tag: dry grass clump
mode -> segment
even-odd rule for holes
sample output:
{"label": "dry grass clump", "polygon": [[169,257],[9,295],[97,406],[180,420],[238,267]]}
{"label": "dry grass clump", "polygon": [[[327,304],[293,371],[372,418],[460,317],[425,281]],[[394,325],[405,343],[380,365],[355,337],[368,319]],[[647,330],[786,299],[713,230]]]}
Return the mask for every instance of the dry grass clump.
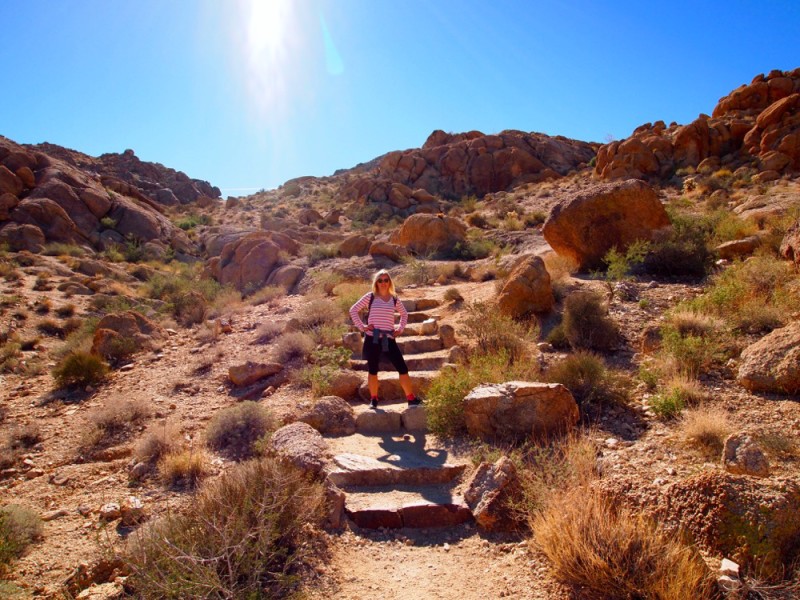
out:
{"label": "dry grass clump", "polygon": [[151,426],[145,434],[136,444],[133,450],[133,454],[137,461],[148,463],[152,465],[158,462],[164,455],[173,451],[177,448],[180,443],[180,429],[176,424],[165,422]]}
{"label": "dry grass clump", "polygon": [[35,421],[24,425],[15,427],[8,433],[7,440],[8,447],[12,449],[29,449],[39,443],[42,439],[41,431],[39,426]]}
{"label": "dry grass clump", "polygon": [[251,306],[256,306],[270,303],[279,298],[286,296],[286,290],[280,286],[265,286],[252,294],[247,301]]}
{"label": "dry grass clump", "polygon": [[457,288],[453,287],[449,287],[446,291],[444,295],[444,300],[450,302],[458,303],[464,301],[463,297]]}
{"label": "dry grass clump", "polygon": [[349,282],[340,283],[333,287],[332,292],[336,297],[336,302],[343,313],[349,312],[350,307],[358,301],[370,288],[370,282],[366,281],[354,282]]}
{"label": "dry grass clump", "polygon": [[38,331],[47,336],[53,337],[64,338],[66,334],[65,330],[61,324],[52,319],[44,319],[38,323],[36,327]]}
{"label": "dry grass clump", "polygon": [[601,297],[597,294],[592,292],[578,292],[567,297],[564,307],[564,312],[561,325],[565,337],[572,348],[603,351],[608,350],[615,346],[619,340],[619,334],[616,324],[609,318],[607,309],[603,304]]}
{"label": "dry grass clump", "polygon": [[317,531],[313,526],[321,523],[325,505],[323,486],[312,482],[300,471],[271,459],[247,462],[233,469],[201,491],[184,514],[173,513],[135,532],[131,537],[126,558],[134,571],[128,582],[140,598],[276,598],[291,596],[299,582],[298,571],[312,559]]}
{"label": "dry grass clump", "polygon": [[276,343],[273,353],[274,360],[284,364],[296,358],[306,359],[315,348],[315,342],[310,336],[302,332],[290,332],[280,336]]}
{"label": "dry grass clump", "polygon": [[254,444],[260,439],[276,428],[276,424],[274,418],[267,408],[257,402],[245,401],[236,405],[218,412],[210,421],[205,434],[207,443],[212,448],[236,459],[250,458],[254,453]]}
{"label": "dry grass clump", "polygon": [[140,399],[133,400],[113,399],[105,405],[92,410],[88,415],[89,427],[83,436],[80,446],[82,450],[90,452],[97,448],[106,447],[127,436],[134,426],[150,416],[152,411],[149,403]]}
{"label": "dry grass clump", "polygon": [[553,497],[547,508],[533,517],[530,523],[536,545],[550,560],[557,578],[566,584],[580,589],[581,597],[597,599],[620,598],[650,598],[664,600],[704,599],[713,597],[713,578],[697,550],[682,543],[678,538],[659,531],[654,523],[603,496],[600,492],[579,485]]}
{"label": "dry grass clump", "polygon": [[82,350],[76,350],[69,353],[58,363],[53,372],[54,379],[58,387],[83,387],[97,384],[104,380],[109,370],[108,365],[98,355]]}
{"label": "dry grass clump", "polygon": [[303,306],[297,317],[301,329],[310,331],[319,329],[324,326],[341,324],[344,320],[344,315],[342,309],[335,301],[322,298],[312,300]]}
{"label": "dry grass clump", "polygon": [[270,321],[259,326],[256,332],[256,337],[253,343],[256,344],[268,344],[282,333],[284,329],[284,324],[273,321]]}
{"label": "dry grass clump", "polygon": [[178,489],[194,489],[210,472],[210,458],[204,450],[183,449],[170,452],[162,456],[158,464],[159,475],[163,483],[170,487]]}
{"label": "dry grass clump", "polygon": [[18,338],[9,336],[6,340],[0,347],[0,373],[8,372],[12,372],[20,365],[21,353],[21,344]]}
{"label": "dry grass clump", "polygon": [[41,520],[38,514],[27,507],[12,504],[0,507],[0,574],[4,574],[12,561],[21,556],[29,545],[42,537],[43,529]]}
{"label": "dry grass clump", "polygon": [[717,455],[722,451],[724,441],[733,431],[733,426],[725,410],[715,407],[705,407],[701,406],[687,409],[682,416],[678,428],[681,437],[690,442],[699,446],[710,454]]}
{"label": "dry grass clump", "polygon": [[[687,329],[687,333],[682,334],[680,330],[668,321],[661,327],[662,343],[660,355],[665,371],[679,374],[691,379],[697,378],[701,373],[706,372],[714,365],[724,361],[727,352],[723,332],[717,331],[715,335],[707,334],[696,335]],[[690,325],[680,323],[685,327],[703,327],[698,322]]]}
{"label": "dry grass clump", "polygon": [[697,336],[705,336],[713,334],[721,330],[723,325],[719,319],[711,315],[698,312],[684,308],[679,308],[669,314],[666,321],[682,336],[692,335]]}
{"label": "dry grass clump", "polygon": [[74,316],[76,309],[75,305],[71,304],[67,304],[56,309],[55,311],[56,315],[60,318],[69,318]]}
{"label": "dry grass clump", "polygon": [[569,389],[578,404],[585,410],[593,406],[625,404],[628,399],[630,381],[621,374],[610,370],[606,366],[602,358],[588,351],[578,351],[551,366],[546,372],[545,377],[548,381],[560,383]]}
{"label": "dry grass clump", "polygon": [[42,298],[44,299],[37,300],[34,305],[34,312],[41,315],[47,314],[51,311],[52,307],[52,302],[47,298]]}
{"label": "dry grass clump", "polygon": [[467,316],[463,324],[468,337],[474,340],[478,354],[496,354],[500,352],[505,352],[509,363],[524,359],[530,355],[529,345],[538,338],[538,322],[525,323],[516,321],[498,312],[482,302],[476,302],[467,307]]}

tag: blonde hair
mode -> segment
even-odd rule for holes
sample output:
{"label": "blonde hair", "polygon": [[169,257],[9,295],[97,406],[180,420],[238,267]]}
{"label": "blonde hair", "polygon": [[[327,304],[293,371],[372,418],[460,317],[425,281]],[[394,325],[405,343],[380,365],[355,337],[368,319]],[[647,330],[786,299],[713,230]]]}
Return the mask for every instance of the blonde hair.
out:
{"label": "blonde hair", "polygon": [[386,269],[380,269],[374,276],[372,282],[372,291],[374,295],[378,295],[378,285],[377,281],[380,277],[384,275],[389,278],[389,292],[391,296],[397,296],[393,280],[391,276]]}

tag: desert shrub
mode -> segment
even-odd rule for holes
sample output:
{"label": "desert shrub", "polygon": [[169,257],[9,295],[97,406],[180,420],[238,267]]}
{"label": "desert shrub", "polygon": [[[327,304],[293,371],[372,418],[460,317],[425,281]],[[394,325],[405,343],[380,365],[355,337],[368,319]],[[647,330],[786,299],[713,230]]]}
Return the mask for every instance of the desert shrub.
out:
{"label": "desert shrub", "polygon": [[103,229],[113,229],[117,226],[117,221],[111,217],[107,216],[100,219],[100,224]]}
{"label": "desert shrub", "polygon": [[444,297],[445,301],[452,302],[463,302],[464,298],[456,287],[451,287],[446,290]]}
{"label": "desert shrub", "polygon": [[339,283],[332,288],[332,292],[336,298],[336,302],[343,314],[349,311],[350,307],[358,301],[370,288],[370,283],[366,281],[361,282],[345,282]]}
{"label": "desert shrub", "polygon": [[36,327],[39,332],[47,336],[52,337],[65,338],[65,330],[59,323],[52,319],[44,319],[38,323]]}
{"label": "desert shrub", "polygon": [[241,294],[237,291],[224,288],[216,281],[203,275],[197,267],[187,266],[181,266],[172,273],[156,273],[152,275],[143,288],[143,292],[146,297],[166,302],[164,310],[173,316],[185,326],[203,322],[209,309],[209,305],[213,304],[215,309],[220,312],[217,302],[224,294],[225,290],[234,295],[237,301],[241,299]]}
{"label": "desert shrub", "polygon": [[707,240],[710,234],[710,225],[706,220],[675,214],[671,214],[673,228],[669,232],[658,237],[653,241],[643,263],[643,268],[647,273],[658,276],[675,276],[704,277],[713,265],[714,256],[707,246]]}
{"label": "desert shrub", "polygon": [[158,462],[159,475],[163,483],[170,487],[180,489],[194,489],[210,472],[210,460],[208,454],[202,450],[182,449],[184,450],[173,450],[163,455]]}
{"label": "desert shrub", "polygon": [[646,241],[636,241],[629,246],[624,253],[620,251],[615,247],[611,248],[603,258],[603,262],[606,266],[605,277],[607,281],[621,281],[629,278],[635,269],[643,263],[650,247],[650,243]]}
{"label": "desert shrub", "polygon": [[54,369],[53,374],[58,387],[82,387],[90,385],[95,385],[105,379],[109,369],[107,364],[98,355],[83,351],[78,350],[67,353]]}
{"label": "desert shrub", "polygon": [[258,290],[248,297],[248,303],[253,306],[256,306],[269,303],[279,298],[286,296],[286,290],[280,286],[266,286]]}
{"label": "desert shrub", "polygon": [[97,448],[110,446],[115,442],[127,437],[133,427],[148,417],[151,413],[151,407],[145,400],[126,400],[118,398],[109,401],[104,405],[93,409],[88,415],[89,427],[82,437],[80,445],[81,451],[90,452]]}
{"label": "desert shrub", "polygon": [[679,307],[667,314],[666,322],[682,336],[692,335],[697,336],[707,336],[718,333],[722,328],[722,325],[718,319],[711,315]]}
{"label": "desert shrub", "polygon": [[422,285],[426,285],[432,276],[432,267],[425,261],[409,255],[402,260],[406,268],[403,274],[402,281],[407,284]]}
{"label": "desert shrub", "polygon": [[478,213],[472,213],[467,216],[466,221],[468,225],[481,229],[485,229],[489,227],[489,222],[482,214]]}
{"label": "desert shrub", "polygon": [[307,258],[309,266],[313,266],[324,260],[335,258],[337,254],[337,246],[333,244],[328,245],[315,245],[304,249],[303,253]]}
{"label": "desert shrub", "polygon": [[41,520],[37,513],[26,507],[12,504],[0,507],[0,574],[7,570],[10,563],[15,559],[21,556],[29,545],[43,536],[43,526]]}
{"label": "desert shrub", "polygon": [[599,295],[591,292],[579,292],[566,297],[562,322],[565,337],[574,349],[609,350],[619,341],[619,334],[615,323],[610,319]]}
{"label": "desert shrub", "polygon": [[207,444],[212,448],[236,459],[249,458],[253,453],[253,444],[275,428],[275,420],[267,408],[262,405],[252,401],[245,401],[236,405],[218,412],[210,421],[205,433]]}
{"label": "desert shrub", "polygon": [[552,280],[566,279],[579,270],[579,265],[573,258],[561,255],[552,252],[545,255],[544,260],[545,266]]}
{"label": "desert shrub", "polygon": [[669,323],[665,323],[661,328],[662,336],[662,346],[661,353],[669,369],[690,378],[697,378],[700,374],[709,370],[713,365],[722,361],[725,357],[725,349],[719,336],[687,334],[683,336],[676,327]]}
{"label": "desert shrub", "polygon": [[491,240],[482,237],[478,238],[470,237],[464,241],[456,243],[446,257],[456,260],[464,260],[468,261],[475,260],[479,260],[487,257],[494,253],[498,249],[496,243]]}
{"label": "desert shrub", "polygon": [[464,327],[468,337],[474,340],[476,345],[476,352],[483,354],[493,354],[504,351],[510,364],[523,359],[529,355],[528,345],[538,337],[538,325],[534,323],[528,324],[516,321],[489,307],[486,303],[477,302],[467,306],[467,316],[464,322]]}
{"label": "desert shrub", "polygon": [[8,438],[6,444],[11,450],[22,449],[30,449],[42,440],[40,428],[36,422],[32,422],[25,425],[13,428],[8,434]]}
{"label": "desert shrub", "polygon": [[710,217],[713,227],[712,238],[713,244],[719,244],[730,241],[737,240],[753,235],[758,232],[758,227],[755,221],[742,219],[737,215],[729,210],[725,209],[721,209],[714,212]]}
{"label": "desert shrub", "polygon": [[351,351],[341,346],[329,347],[324,346],[314,350],[311,356],[312,364],[297,371],[294,377],[295,382],[302,386],[310,388],[313,397],[318,397],[329,395],[333,379],[340,370],[349,364]]}
{"label": "desert shrub", "polygon": [[284,364],[294,359],[299,358],[304,359],[309,356],[315,346],[313,338],[307,334],[302,332],[290,332],[281,335],[278,339],[273,350],[273,357],[276,361]]}
{"label": "desert shrub", "polygon": [[284,325],[281,323],[270,321],[259,326],[256,332],[256,337],[254,341],[255,344],[267,344],[280,335],[284,329]]}
{"label": "desert shrub", "polygon": [[48,298],[44,298],[37,301],[34,306],[34,312],[40,315],[44,315],[49,313],[52,307],[52,303]]}
{"label": "desert shrub", "polygon": [[529,361],[517,359],[512,362],[508,350],[501,348],[490,354],[473,354],[467,363],[456,369],[443,370],[432,382],[426,394],[427,414],[427,424],[432,433],[444,437],[452,437],[465,431],[463,408],[463,398],[476,386],[486,383],[498,383],[511,380],[529,380],[538,376],[538,369]]}
{"label": "desert shrub", "polygon": [[727,413],[723,410],[715,407],[706,407],[700,406],[687,409],[682,415],[679,425],[680,435],[689,442],[698,445],[710,455],[719,456],[722,450],[724,441],[734,430]]}
{"label": "desert shrub", "polygon": [[527,228],[535,227],[542,224],[546,221],[548,214],[542,211],[535,211],[531,213],[524,215],[524,223]]}
{"label": "desert shrub", "polygon": [[762,432],[755,437],[764,450],[769,454],[778,459],[796,459],[800,454],[800,445],[792,433],[779,431],[777,432]]}
{"label": "desert shrub", "polygon": [[530,520],[535,542],[551,563],[559,581],[581,589],[581,597],[601,599],[612,598],[653,598],[668,600],[691,598],[699,600],[713,597],[713,580],[705,563],[697,550],[682,543],[678,537],[661,532],[656,524],[596,492],[577,485],[554,499],[547,508]]}
{"label": "desert shrub", "polygon": [[175,450],[180,442],[180,430],[174,423],[163,423],[151,426],[141,439],[134,446],[133,454],[137,461],[148,463],[152,465],[156,463],[165,455]]}
{"label": "desert shrub", "polygon": [[0,346],[0,372],[11,372],[17,368],[20,364],[21,354],[21,343],[15,338],[7,341]]}
{"label": "desert shrub", "polygon": [[82,248],[76,245],[72,244],[52,242],[45,245],[41,253],[50,256],[65,256],[80,257],[85,255],[86,251]]}
{"label": "desert shrub", "polygon": [[326,325],[340,324],[344,322],[344,315],[342,309],[335,301],[321,298],[312,300],[303,306],[297,316],[300,327],[305,330],[316,330]]}
{"label": "desert shrub", "polygon": [[592,405],[605,405],[624,404],[628,400],[629,382],[620,374],[610,371],[600,357],[587,351],[577,351],[551,366],[545,374],[547,380],[556,383],[560,383],[569,389],[578,404],[585,409]]}
{"label": "desert shrub", "polygon": [[280,462],[266,459],[246,463],[235,468],[204,489],[184,514],[173,513],[134,533],[126,556],[133,569],[129,583],[138,596],[146,598],[271,598],[288,597],[299,582],[298,569],[309,560],[316,529],[310,528],[308,524],[320,524],[325,508],[324,491],[320,484],[310,482],[303,473]]}
{"label": "desert shrub", "polygon": [[796,293],[792,289],[797,283],[797,278],[787,263],[770,255],[757,255],[743,262],[738,262],[714,277],[712,284],[706,293],[688,303],[690,308],[717,315],[722,318],[732,327],[739,330],[752,333],[768,331],[785,324],[787,315],[791,313],[796,303]]}
{"label": "desert shrub", "polygon": [[74,304],[68,304],[58,308],[55,312],[58,317],[63,318],[69,318],[74,316],[76,308]]}

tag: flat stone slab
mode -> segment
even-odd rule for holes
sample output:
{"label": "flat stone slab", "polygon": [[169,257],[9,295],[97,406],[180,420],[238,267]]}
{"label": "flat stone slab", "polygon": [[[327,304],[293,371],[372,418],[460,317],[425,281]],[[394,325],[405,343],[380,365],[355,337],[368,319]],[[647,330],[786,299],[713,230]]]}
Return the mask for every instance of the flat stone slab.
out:
{"label": "flat stone slab", "polygon": [[383,458],[375,458],[354,454],[341,454],[335,455],[328,473],[328,479],[339,486],[427,485],[449,482],[458,477],[467,467],[463,464],[451,464],[437,461],[435,457],[413,453],[403,454],[387,454]]}
{"label": "flat stone slab", "polygon": [[382,528],[425,528],[453,526],[473,520],[472,513],[461,496],[454,493],[452,484],[447,485],[432,485],[412,487],[402,486],[389,489],[383,488],[362,488],[346,493],[345,511],[349,518],[359,527],[373,529]]}
{"label": "flat stone slab", "polygon": [[[397,373],[393,371],[379,373],[379,397],[384,401],[388,402],[401,401],[405,402],[405,395],[400,385]],[[410,371],[409,373],[415,393],[424,394],[430,386],[433,379],[439,375],[439,370],[432,371]],[[369,398],[369,391],[367,385],[368,372],[364,371],[354,371],[361,376],[363,382],[359,389],[359,394],[361,398],[365,400]]]}

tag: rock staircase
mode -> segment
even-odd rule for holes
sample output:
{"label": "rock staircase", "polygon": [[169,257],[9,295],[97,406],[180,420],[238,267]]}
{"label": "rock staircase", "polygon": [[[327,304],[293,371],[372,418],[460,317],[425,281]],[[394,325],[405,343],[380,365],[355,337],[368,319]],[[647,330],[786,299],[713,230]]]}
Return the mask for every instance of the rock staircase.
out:
{"label": "rock staircase", "polygon": [[[377,410],[368,407],[366,361],[360,359],[360,347],[350,366],[364,376],[360,394],[364,401],[353,403],[357,431],[354,435],[336,437],[326,436],[333,457],[333,467],[328,478],[345,493],[345,513],[359,527],[372,529],[383,528],[425,528],[450,526],[473,520],[472,514],[457,489],[468,462],[464,457],[455,457],[431,436],[427,434],[425,405],[408,408],[396,373],[390,364],[385,365],[387,372],[381,371],[379,393],[381,404]],[[409,312],[409,326],[397,342],[405,358],[415,390],[423,396],[431,381],[443,368],[447,368],[452,337],[439,330],[436,319],[426,311],[438,306],[438,301],[424,299],[416,301],[403,301]]]}

